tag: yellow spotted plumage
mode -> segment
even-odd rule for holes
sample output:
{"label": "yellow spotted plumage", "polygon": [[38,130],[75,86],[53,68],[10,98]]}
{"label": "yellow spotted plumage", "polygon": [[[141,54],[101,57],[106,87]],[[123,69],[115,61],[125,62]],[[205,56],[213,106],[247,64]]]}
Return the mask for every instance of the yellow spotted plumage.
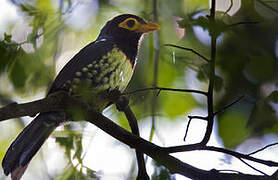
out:
{"label": "yellow spotted plumage", "polygon": [[128,84],[131,78],[133,73],[133,69],[132,65],[130,61],[124,53],[114,44],[111,51],[110,51],[104,55],[98,60],[92,60],[92,62],[75,73],[75,75],[72,80],[68,80],[63,84],[63,88],[64,87],[68,86],[70,94],[76,94],[82,96],[90,104],[92,108],[98,111],[102,110],[107,106],[109,102],[103,98],[102,92],[107,91],[111,91],[116,89],[122,92]]}

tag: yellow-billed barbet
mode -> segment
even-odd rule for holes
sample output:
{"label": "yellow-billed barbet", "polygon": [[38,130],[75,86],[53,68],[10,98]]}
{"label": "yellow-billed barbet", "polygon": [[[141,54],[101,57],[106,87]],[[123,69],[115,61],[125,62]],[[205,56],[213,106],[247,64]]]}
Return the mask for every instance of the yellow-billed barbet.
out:
{"label": "yellow-billed barbet", "polygon": [[[47,95],[62,90],[66,91],[73,95],[78,95],[89,104],[92,109],[98,112],[102,112],[111,102],[104,95],[114,90],[124,91],[132,76],[134,68],[136,64],[139,45],[143,34],[152,31],[159,29],[159,25],[154,23],[148,22],[137,16],[129,14],[124,14],[116,17],[106,23],[97,39],[85,47],[68,62],[57,76],[50,89]],[[2,162],[3,169],[6,175],[12,174],[12,179],[20,179],[32,158],[40,148],[44,142],[55,129],[58,125],[67,120],[65,113],[59,112],[48,112],[46,113],[40,113],[18,136],[8,149]]]}

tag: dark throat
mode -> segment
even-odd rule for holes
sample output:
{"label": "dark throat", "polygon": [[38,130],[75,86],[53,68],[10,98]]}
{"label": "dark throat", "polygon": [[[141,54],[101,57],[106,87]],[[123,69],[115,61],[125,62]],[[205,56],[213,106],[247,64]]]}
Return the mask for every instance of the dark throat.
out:
{"label": "dark throat", "polygon": [[134,36],[117,37],[116,36],[115,42],[118,47],[122,50],[130,61],[133,67],[136,63],[136,62],[138,51],[140,44],[139,45],[141,36],[137,35],[132,35]]}

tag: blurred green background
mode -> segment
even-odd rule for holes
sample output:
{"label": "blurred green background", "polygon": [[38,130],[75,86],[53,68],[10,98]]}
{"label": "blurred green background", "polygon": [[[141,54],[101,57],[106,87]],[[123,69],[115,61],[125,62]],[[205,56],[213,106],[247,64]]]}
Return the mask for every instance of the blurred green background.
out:
{"label": "blurred green background", "polygon": [[[217,0],[216,24],[212,26],[208,24],[210,1],[198,0],[96,0],[4,0],[0,10],[0,102],[2,106],[14,101],[19,102],[26,102],[44,97],[45,93],[59,71],[68,60],[83,47],[96,39],[101,28],[110,19],[119,14],[130,13],[138,15],[148,20],[158,22],[162,29],[155,33],[145,36],[138,59],[138,63],[132,80],[128,87],[127,91],[153,86],[196,89],[206,91],[208,86],[209,65],[199,57],[190,52],[164,45],[169,43],[193,49],[210,59],[210,31],[218,34],[216,60],[215,109],[219,110],[239,97],[244,95],[244,99],[222,113],[217,115],[211,144],[245,152],[249,152],[264,146],[268,143],[277,142],[278,124],[278,93],[277,89],[278,77],[278,1],[254,0]],[[73,123],[57,130],[44,147],[42,153],[33,160],[24,178],[57,179],[134,179],[136,175],[136,163],[133,151],[124,146],[105,134],[97,135],[101,131],[85,123]],[[183,137],[188,119],[186,115],[206,115],[206,99],[201,95],[163,91],[158,94],[154,91],[145,91],[130,95],[132,108],[137,116],[143,137],[149,139],[160,145],[179,145],[184,144]],[[24,118],[1,122],[0,127],[0,161],[11,142],[31,118]],[[121,157],[128,157],[122,171],[111,175],[105,169],[109,161],[113,161],[115,166],[120,159],[112,160],[114,146],[124,149]],[[148,170],[153,179],[184,179],[178,176],[171,176],[166,169],[148,159]],[[195,119],[189,131],[187,142],[191,143],[200,141],[205,131],[205,123]],[[106,110],[105,114],[125,128],[129,129],[128,124],[124,116],[112,106]],[[91,167],[89,153],[93,153],[94,158],[102,153],[105,157],[112,152],[111,159],[106,160],[107,164],[98,169],[99,162]],[[220,156],[213,156],[218,163],[219,167],[227,167],[223,164],[233,164],[230,157]],[[113,150],[91,151],[91,148],[102,146],[97,143]],[[107,147],[104,140],[96,140],[96,136],[107,138],[112,145]],[[202,168],[213,169],[216,165],[205,164]],[[274,147],[269,153],[277,153]],[[1,171],[0,179],[5,179]],[[202,158],[195,161],[202,162]],[[176,129],[180,134],[175,134]]]}

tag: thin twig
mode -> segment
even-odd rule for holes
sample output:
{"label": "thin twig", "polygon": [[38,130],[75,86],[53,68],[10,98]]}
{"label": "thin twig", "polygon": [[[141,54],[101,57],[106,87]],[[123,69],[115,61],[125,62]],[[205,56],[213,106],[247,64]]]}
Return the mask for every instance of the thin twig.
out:
{"label": "thin twig", "polygon": [[231,103],[225,106],[221,109],[215,112],[214,115],[221,113],[232,106],[240,101],[244,98],[244,94],[243,96],[241,96]]}
{"label": "thin twig", "polygon": [[191,124],[192,118],[189,118],[186,128],[185,134],[183,140],[184,141],[185,141],[188,133],[190,124]]}
{"label": "thin twig", "polygon": [[189,119],[194,119],[207,120],[208,117],[206,116],[207,117],[201,116],[188,116]]}
{"label": "thin twig", "polygon": [[266,176],[270,176],[260,170],[254,167],[242,159],[240,158],[238,158],[238,159],[252,169]]}
{"label": "thin twig", "polygon": [[278,145],[278,143],[274,143],[267,145],[262,148],[248,154],[249,155],[253,155],[266,149],[272,146]]}
{"label": "thin twig", "polygon": [[230,4],[229,8],[225,11],[222,17],[222,18],[232,9],[233,5],[233,0],[230,0]]}
{"label": "thin twig", "polygon": [[233,24],[227,25],[226,28],[229,28],[240,25],[252,25],[257,24],[260,22],[258,21],[241,21],[243,22],[238,22]]}
{"label": "thin twig", "polygon": [[278,3],[278,1],[276,0],[271,0],[267,1],[263,1],[266,3]]}
{"label": "thin twig", "polygon": [[261,0],[258,0],[256,1],[260,3],[274,12],[278,14],[278,10],[269,5]]}
{"label": "thin twig", "polygon": [[189,127],[191,123],[192,119],[196,119],[207,120],[207,117],[199,116],[188,116],[189,120],[187,125],[185,134],[183,140],[185,141],[186,138],[189,130]]}
{"label": "thin twig", "polygon": [[237,158],[241,158],[255,162],[269,166],[278,167],[278,162],[270,161],[257,158],[254,157],[247,154],[243,154],[238,152],[223,148],[211,146],[203,146],[202,144],[198,143],[197,144],[185,145],[181,146],[177,146],[165,147],[163,148],[165,152],[166,153],[170,153],[185,152],[189,151],[202,150],[213,151],[227,154]]}
{"label": "thin twig", "polygon": [[148,87],[150,88],[145,88],[137,89],[133,91],[123,93],[122,95],[128,95],[137,93],[151,90],[167,91],[179,92],[183,92],[194,93],[201,94],[207,96],[207,92],[202,91],[198,90],[188,89],[182,89],[172,88],[156,87]]}
{"label": "thin twig", "polygon": [[200,57],[207,62],[211,61],[210,60],[204,56],[202,55],[198,52],[193,49],[184,47],[171,44],[164,44],[164,46],[174,47],[177,48],[192,52],[193,53]]}

